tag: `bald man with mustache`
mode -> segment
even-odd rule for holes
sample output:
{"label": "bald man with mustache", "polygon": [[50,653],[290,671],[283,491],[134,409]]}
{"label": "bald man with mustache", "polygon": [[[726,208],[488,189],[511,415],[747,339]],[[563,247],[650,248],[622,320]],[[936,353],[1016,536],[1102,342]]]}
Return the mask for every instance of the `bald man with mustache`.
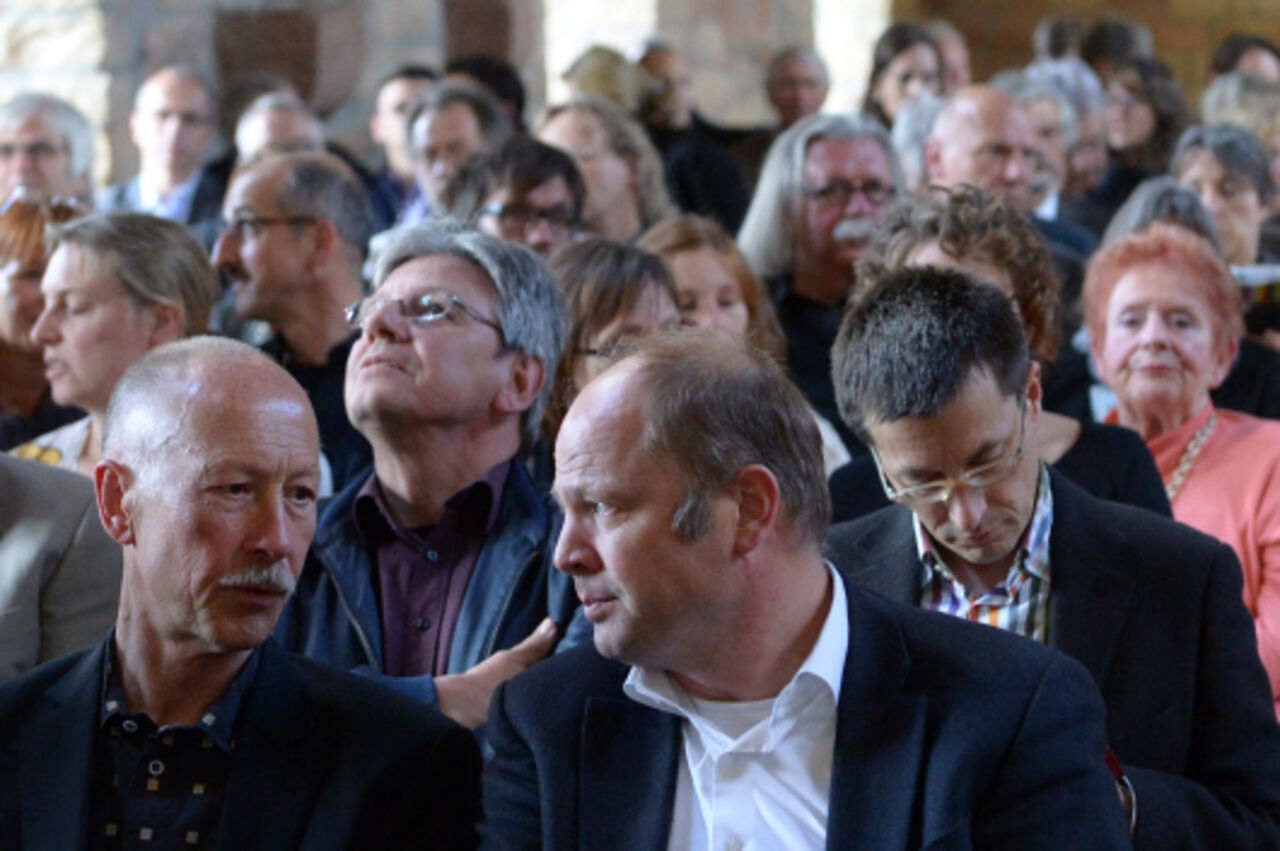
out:
{"label": "bald man with mustache", "polygon": [[155,842],[168,847],[344,848],[357,846],[471,848],[478,811],[479,754],[466,730],[419,705],[348,674],[288,656],[269,636],[293,588],[315,528],[319,441],[315,416],[303,388],[268,357],[242,343],[205,337],[160,347],[132,367],[121,380],[109,405],[95,484],[101,523],[123,549],[123,579],[115,628],[98,647],[42,665],[0,688],[0,848],[116,847]]}

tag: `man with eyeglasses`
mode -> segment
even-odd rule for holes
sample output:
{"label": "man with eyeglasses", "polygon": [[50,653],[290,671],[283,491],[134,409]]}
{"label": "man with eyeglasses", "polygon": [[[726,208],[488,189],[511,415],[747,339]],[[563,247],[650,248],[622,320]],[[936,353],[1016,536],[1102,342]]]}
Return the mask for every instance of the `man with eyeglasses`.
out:
{"label": "man with eyeglasses", "polygon": [[311,400],[320,424],[321,447],[331,466],[335,488],[342,487],[369,464],[369,445],[346,418],[342,392],[347,360],[355,335],[345,318],[344,309],[365,294],[361,270],[375,222],[368,195],[356,175],[336,157],[319,151],[272,154],[241,168],[234,175],[222,207],[222,229],[214,245],[212,262],[224,274],[237,318],[267,323],[275,333],[261,347],[301,384]]}
{"label": "man with eyeglasses", "polygon": [[844,302],[854,281],[853,264],[871,256],[874,230],[904,186],[901,168],[887,133],[879,124],[863,116],[817,115],[797,121],[771,147],[737,241],[752,270],[772,285],[780,321],[787,337],[787,363],[793,379],[820,415],[831,421],[854,456],[865,452],[853,434],[840,423],[831,378],[830,354]]}
{"label": "man with eyeglasses", "polygon": [[475,729],[485,722],[493,688],[549,654],[578,606],[571,580],[553,569],[551,555],[558,516],[531,482],[519,453],[536,439],[565,337],[561,298],[550,271],[530,250],[445,222],[394,230],[377,255],[373,294],[357,302],[346,314],[359,335],[351,351],[344,392],[350,419],[372,444],[374,463],[332,500],[324,512],[295,596],[275,633],[287,648],[330,664],[363,672]]}
{"label": "man with eyeglasses", "polygon": [[1043,464],[1036,449],[1042,399],[1038,366],[1030,360],[1020,321],[1000,291],[962,272],[934,267],[910,267],[884,276],[844,318],[833,356],[840,403],[846,419],[872,449],[891,508],[831,529],[828,540],[833,562],[853,583],[903,603],[1011,631],[1075,657],[1089,670],[1104,698],[1117,787],[1137,848],[1275,847],[1280,838],[1280,735],[1249,615],[1241,601],[1241,571],[1233,552],[1222,543],[1152,513],[1092,497]]}
{"label": "man with eyeglasses", "polygon": [[581,175],[572,158],[558,149],[522,134],[510,138],[496,150],[473,159],[451,179],[444,192],[444,202],[449,213],[459,221],[472,222],[477,230],[510,242],[525,245],[546,259],[571,241],[579,228],[586,189]]}
{"label": "man with eyeglasses", "polygon": [[227,173],[204,168],[216,137],[214,114],[215,98],[212,89],[199,73],[190,67],[174,65],[163,68],[151,75],[138,90],[129,124],[131,137],[139,152],[139,173],[131,179],[108,187],[100,202],[100,209],[146,212],[187,225],[207,247],[212,246],[217,234],[221,203],[227,182]]}
{"label": "man with eyeglasses", "polygon": [[87,202],[91,198],[94,149],[93,129],[83,114],[68,102],[50,95],[30,92],[16,95],[0,107],[0,198],[8,197],[19,185],[48,198],[63,196]]}

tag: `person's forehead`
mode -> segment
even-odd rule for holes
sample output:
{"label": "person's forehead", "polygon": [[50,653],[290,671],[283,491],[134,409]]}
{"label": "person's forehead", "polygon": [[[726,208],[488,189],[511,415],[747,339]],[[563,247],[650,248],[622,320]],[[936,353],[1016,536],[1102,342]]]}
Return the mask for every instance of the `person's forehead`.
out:
{"label": "person's forehead", "polygon": [[392,111],[398,106],[415,100],[431,86],[431,81],[406,78],[397,78],[387,82],[379,91],[376,100],[379,112]]}
{"label": "person's forehead", "polygon": [[485,271],[470,259],[449,254],[434,254],[414,258],[399,265],[388,275],[376,291],[379,296],[395,298],[407,298],[433,292],[448,292],[461,298],[469,307],[477,308],[490,303],[496,304],[498,299],[497,289]]}
{"label": "person's forehead", "polygon": [[142,91],[141,104],[144,111],[155,111],[167,109],[187,109],[192,111],[205,112],[209,107],[208,91],[198,82],[186,76],[174,74],[165,75],[154,77],[145,84]]}
{"label": "person's forehead", "polygon": [[554,135],[567,135],[584,144],[595,145],[607,142],[602,122],[591,111],[580,109],[568,109],[555,116],[544,129],[544,132],[549,131]]}
{"label": "person's forehead", "polygon": [[945,473],[960,472],[975,454],[1005,441],[1018,426],[1019,408],[1017,395],[1003,393],[987,369],[973,371],[952,401],[931,417],[907,417],[888,422],[871,422],[869,428],[881,461],[894,469]]}
{"label": "person's forehead", "polygon": [[56,147],[64,145],[66,141],[42,115],[34,115],[15,126],[0,127],[0,141],[11,142],[29,142],[44,141]]}
{"label": "person's forehead", "polygon": [[860,136],[849,138],[822,138],[812,141],[806,151],[804,166],[806,177],[819,180],[838,176],[864,178],[875,177],[886,183],[892,183],[892,173],[888,157],[879,143],[870,137]]}
{"label": "person's forehead", "polygon": [[444,137],[465,136],[479,138],[481,134],[480,122],[474,111],[467,104],[458,102],[449,104],[443,108],[432,110],[424,114],[423,129],[424,136],[430,140]]}
{"label": "person's forehead", "polygon": [[822,82],[823,75],[817,65],[807,60],[798,58],[794,58],[783,61],[775,78],[779,82]]}
{"label": "person's forehead", "polygon": [[122,291],[122,287],[111,272],[108,264],[94,251],[75,244],[65,244],[58,247],[51,257],[42,280],[41,288],[47,295],[62,292],[93,293],[97,294]]}
{"label": "person's forehead", "polygon": [[549,208],[562,205],[572,205],[572,194],[564,177],[560,175],[555,175],[529,188],[521,189],[510,183],[506,183],[496,186],[486,198],[486,203],[521,203],[540,208]]}
{"label": "person's forehead", "polygon": [[250,167],[235,177],[224,201],[224,212],[229,217],[237,213],[251,213],[259,215],[273,214],[276,210],[275,200],[279,193],[280,186],[287,173],[287,169],[282,162],[269,158],[260,163]]}

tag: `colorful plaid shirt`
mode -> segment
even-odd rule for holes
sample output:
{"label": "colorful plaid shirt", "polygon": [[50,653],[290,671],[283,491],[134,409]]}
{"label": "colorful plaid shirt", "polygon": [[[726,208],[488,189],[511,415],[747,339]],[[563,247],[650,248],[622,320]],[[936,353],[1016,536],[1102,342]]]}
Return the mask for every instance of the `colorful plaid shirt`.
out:
{"label": "colorful plaid shirt", "polygon": [[1050,583],[1049,545],[1053,511],[1052,496],[1046,468],[1041,464],[1037,499],[1031,522],[1019,545],[1017,556],[1004,580],[976,597],[957,579],[944,561],[937,547],[916,516],[913,521],[921,565],[921,604],[923,608],[994,626],[1043,643],[1048,643]]}

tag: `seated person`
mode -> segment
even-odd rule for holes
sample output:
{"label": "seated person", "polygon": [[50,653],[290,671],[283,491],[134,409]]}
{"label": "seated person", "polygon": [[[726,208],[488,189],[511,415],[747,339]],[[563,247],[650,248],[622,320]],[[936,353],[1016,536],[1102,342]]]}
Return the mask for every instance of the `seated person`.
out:
{"label": "seated person", "polygon": [[132,367],[120,380],[107,413],[101,464],[94,470],[99,512],[107,532],[123,547],[123,576],[116,627],[94,648],[50,662],[0,686],[0,845],[10,849],[124,847],[341,848],[473,848],[478,799],[479,755],[469,733],[418,705],[349,674],[289,657],[269,636],[302,567],[315,524],[319,447],[317,424],[305,393],[282,368],[243,343],[206,337],[161,347]]}
{"label": "seated person", "polygon": [[647,340],[600,372],[574,400],[557,437],[555,494],[566,516],[555,554],[557,568],[572,576],[594,631],[594,646],[573,649],[503,684],[495,695],[488,736],[496,752],[485,777],[485,840],[494,848],[730,847],[793,848],[1126,848],[1129,843],[1111,775],[1105,767],[1102,709],[1082,667],[1063,656],[997,631],[910,610],[852,588],[820,555],[829,512],[818,435],[808,404],[772,357],[745,341],[698,328]]}

